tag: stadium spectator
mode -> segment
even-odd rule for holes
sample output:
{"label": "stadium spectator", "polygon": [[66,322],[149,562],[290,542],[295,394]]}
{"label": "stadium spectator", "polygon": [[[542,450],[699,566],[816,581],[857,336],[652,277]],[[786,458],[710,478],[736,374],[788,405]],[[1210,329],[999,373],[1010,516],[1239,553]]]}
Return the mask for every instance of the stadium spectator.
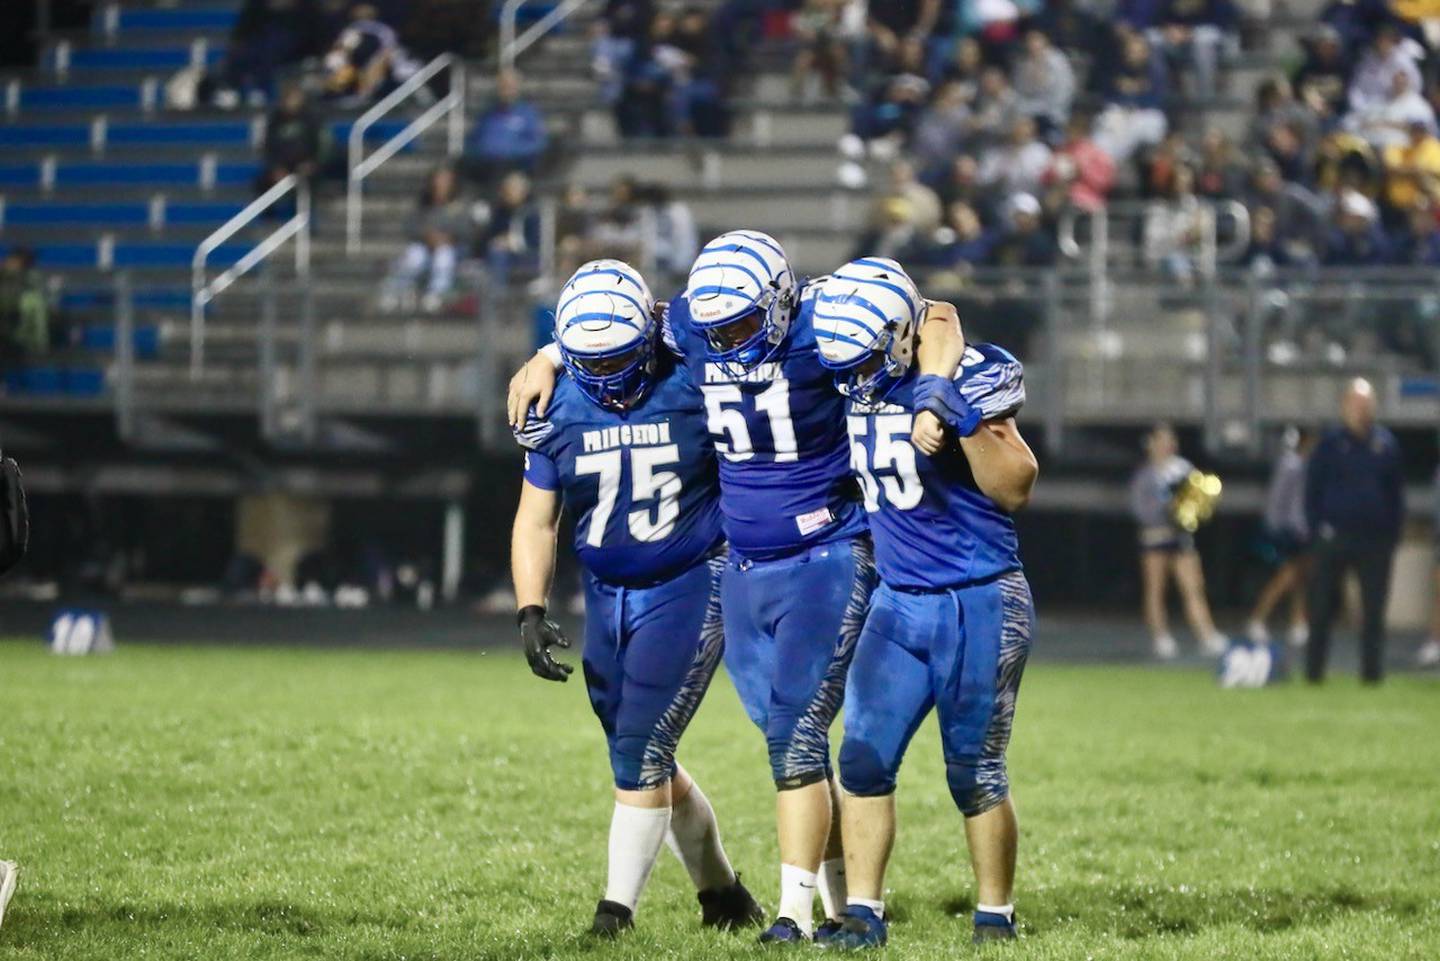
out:
{"label": "stadium spectator", "polygon": [[674,70],[676,128],[684,134],[705,138],[724,138],[730,134],[731,118],[728,97],[731,73],[723,38],[714,28],[706,11],[692,6],[680,14],[671,48],[678,54]]}
{"label": "stadium spectator", "polygon": [[393,312],[402,308],[413,295],[416,284],[424,281],[421,308],[430,313],[438,311],[453,289],[459,252],[467,248],[473,229],[473,220],[468,205],[461,197],[455,171],[442,165],[431,172],[407,228],[408,241],[404,251],[392,267],[383,287],[380,302],[382,311]]}
{"label": "stadium spectator", "polygon": [[1204,573],[1192,534],[1180,527],[1173,518],[1172,505],[1176,493],[1195,467],[1178,453],[1178,440],[1171,426],[1159,423],[1145,436],[1145,462],[1136,472],[1130,484],[1131,510],[1138,526],[1144,617],[1151,635],[1153,655],[1161,659],[1172,659],[1179,655],[1179,647],[1168,626],[1166,592],[1172,578],[1180,592],[1187,619],[1205,653],[1216,655],[1224,652],[1227,641],[1214,625],[1205,591]]}
{"label": "stadium spectator", "polygon": [[667,12],[661,11],[652,18],[647,33],[632,40],[619,67],[618,93],[614,105],[617,128],[623,138],[658,138],[675,134],[675,116],[672,104],[675,71],[682,55],[671,45],[675,35],[675,18]]}
{"label": "stadium spectator", "polygon": [[1266,258],[1275,266],[1318,264],[1325,251],[1328,226],[1320,198],[1302,185],[1283,180],[1277,164],[1265,157],[1256,165],[1244,200],[1252,215],[1252,244],[1246,262]]}
{"label": "stadium spectator", "polygon": [[1401,455],[1395,436],[1376,421],[1376,399],[1373,387],[1363,379],[1356,379],[1346,388],[1340,403],[1340,425],[1326,430],[1312,454],[1307,470],[1305,494],[1306,521],[1314,543],[1314,564],[1310,588],[1311,633],[1306,658],[1306,678],[1312,683],[1322,682],[1326,672],[1333,620],[1339,609],[1344,575],[1353,568],[1359,581],[1362,607],[1361,676],[1366,683],[1377,683],[1383,678],[1385,635],[1384,614],[1388,598],[1392,559],[1404,516],[1404,494]]}
{"label": "stadium spectator", "polygon": [[1307,459],[1314,445],[1313,432],[1291,428],[1286,431],[1281,452],[1274,465],[1267,491],[1263,523],[1265,543],[1273,554],[1276,568],[1258,596],[1247,622],[1246,634],[1254,644],[1268,644],[1271,638],[1268,626],[1269,617],[1279,603],[1289,597],[1289,643],[1298,648],[1308,641],[1309,631],[1306,607],[1306,580],[1308,564],[1309,534],[1305,513],[1305,491]]}
{"label": "stadium spectator", "polygon": [[1219,129],[1211,129],[1206,132],[1201,140],[1198,161],[1195,172],[1195,190],[1199,196],[1212,200],[1237,198],[1243,195],[1247,171],[1229,138]]}
{"label": "stadium spectator", "polygon": [[1320,24],[1304,44],[1304,57],[1292,80],[1299,100],[1325,123],[1333,123],[1346,111],[1351,72],[1351,67],[1338,32],[1327,24]]}
{"label": "stadium spectator", "polygon": [[1436,124],[1435,113],[1428,101],[1420,92],[1411,75],[1403,70],[1392,74],[1390,95],[1384,101],[1365,108],[1352,111],[1346,122],[1346,128],[1366,139],[1376,151],[1382,151],[1390,146],[1404,145],[1408,139],[1407,130],[1417,123],[1433,134]]}
{"label": "stadium spectator", "polygon": [[978,160],[971,154],[963,153],[956,156],[946,169],[943,176],[934,181],[934,187],[943,207],[948,208],[955,203],[962,202],[973,208],[986,225],[993,224],[999,212],[996,197],[980,183]]}
{"label": "stadium spectator", "polygon": [[1440,267],[1440,222],[1437,218],[1437,209],[1434,202],[1428,199],[1418,203],[1409,210],[1404,230],[1401,236],[1395,258],[1396,263],[1407,266],[1428,267]]}
{"label": "stadium spectator", "polygon": [[1115,165],[1110,156],[1095,143],[1090,133],[1091,121],[1086,115],[1076,114],[1071,117],[1065,128],[1064,140],[1054,154],[1044,180],[1047,191],[1046,209],[1056,211],[1068,204],[1085,211],[1094,212],[1103,209],[1115,179]]}
{"label": "stadium spectator", "polygon": [[866,101],[856,107],[852,114],[852,126],[854,133],[867,143],[885,138],[893,142],[907,139],[916,119],[924,108],[931,90],[924,63],[924,44],[912,37],[900,45],[893,67],[879,76],[872,86]]}
{"label": "stadium spectator", "polygon": [[211,97],[217,105],[226,108],[238,106],[242,97],[257,101],[270,96],[274,90],[276,75],[280,68],[300,61],[307,56],[321,52],[316,45],[328,39],[321,25],[322,20],[313,0],[245,0],[240,9],[226,45],[224,58],[214,75],[215,89]]}
{"label": "stadium spectator", "polygon": [[941,215],[941,203],[936,193],[917,178],[915,169],[909,161],[901,159],[891,163],[888,188],[880,197],[881,206],[892,199],[902,200],[908,205],[910,221],[923,233],[931,232],[938,226]]}
{"label": "stadium spectator", "polygon": [[467,176],[482,184],[490,184],[511,171],[533,174],[539,165],[548,144],[548,133],[544,117],[538,107],[521,97],[522,83],[520,75],[512,69],[503,69],[497,76],[494,102],[479,114],[470,133],[462,163]]}
{"label": "stadium spectator", "polygon": [[979,178],[984,187],[1000,190],[1005,198],[1018,194],[1040,194],[1044,178],[1051,165],[1052,151],[1037,137],[1036,120],[1023,115],[1014,120],[1006,140],[986,150],[981,160]]}
{"label": "stadium spectator", "polygon": [[950,59],[943,66],[940,75],[941,83],[959,83],[965,91],[968,102],[973,100],[979,90],[980,78],[985,66],[983,49],[975,38],[966,36],[960,39],[956,44]]}
{"label": "stadium spectator", "polygon": [[1256,113],[1250,124],[1250,141],[1252,145],[1264,147],[1270,143],[1272,130],[1283,125],[1291,126],[1301,133],[1306,150],[1312,150],[1319,135],[1319,118],[1313,109],[1296,99],[1292,84],[1283,75],[1275,75],[1262,82],[1256,90]]}
{"label": "stadium spectator", "polygon": [[418,67],[401,45],[396,29],[381,20],[379,8],[374,4],[362,3],[350,8],[350,21],[339,34],[324,58],[325,86],[328,95],[344,103],[361,104],[380,98],[415,73]]}
{"label": "stadium spectator", "polygon": [[1053,237],[1044,229],[1042,208],[1037,198],[1028,193],[1018,193],[1009,198],[1006,208],[1006,224],[989,248],[985,265],[1006,268],[1053,266],[1057,258],[1058,251]]}
{"label": "stadium spectator", "polygon": [[601,17],[610,35],[639,42],[648,36],[650,25],[655,16],[656,6],[653,0],[607,0]]}
{"label": "stadium spectator", "polygon": [[851,68],[852,52],[865,33],[866,5],[864,0],[806,0],[792,20],[792,29],[799,46],[791,71],[791,88],[793,100],[814,103],[821,95],[832,100],[839,98]]}
{"label": "stadium spectator", "polygon": [[907,40],[918,41],[922,48],[934,29],[941,14],[942,0],[875,0],[867,5],[867,24],[872,50],[871,57],[881,61],[898,55]]}
{"label": "stadium spectator", "polygon": [[653,247],[656,266],[662,271],[679,277],[687,274],[699,250],[698,230],[693,214],[688,205],[674,197],[669,188],[660,184],[644,184],[636,189],[636,200],[648,209],[646,214],[653,219]]}
{"label": "stadium spectator", "polygon": [[1392,253],[1388,239],[1380,225],[1375,203],[1357,190],[1347,189],[1341,193],[1336,206],[1335,225],[1330,232],[1324,259],[1326,265],[1348,267],[1365,267],[1383,265],[1390,261]]}
{"label": "stadium spectator", "polygon": [[969,136],[971,116],[964,86],[956,81],[943,84],[932,101],[919,116],[911,140],[911,152],[919,169],[927,173],[942,170],[961,149]]}
{"label": "stadium spectator", "polygon": [[500,180],[495,196],[488,205],[487,215],[475,238],[474,251],[485,261],[491,280],[504,284],[516,271],[532,269],[537,265],[540,240],[540,216],[532,201],[532,187],[530,179],[523,173],[512,171]]}
{"label": "stadium spectator", "polygon": [[1096,13],[1099,8],[1086,0],[1046,0],[1030,22],[1051,40],[1053,44],[1068,53],[1078,53],[1102,62],[1108,60],[1113,41],[1113,33]]}
{"label": "stadium spectator", "polygon": [[1440,197],[1440,138],[1420,120],[1412,120],[1407,129],[1406,141],[1402,144],[1393,144],[1383,149],[1382,158],[1385,169],[1385,204],[1398,222],[1406,219],[1410,211]]}
{"label": "stadium spectator", "polygon": [[0,369],[11,367],[46,352],[50,342],[49,321],[49,306],[42,281],[34,270],[35,254],[27,248],[15,246],[8,249],[0,263]]}
{"label": "stadium spectator", "polygon": [[1385,24],[1378,29],[1356,67],[1347,92],[1348,107],[1351,112],[1364,115],[1383,109],[1394,98],[1397,89],[1395,79],[1397,75],[1405,76],[1408,82],[1405,89],[1418,93],[1422,88],[1422,80],[1417,62],[1418,45],[1402,36],[1394,24]]}
{"label": "stadium spectator", "polygon": [[1000,139],[1013,129],[1014,122],[1021,114],[1018,98],[1005,71],[998,66],[987,66],[981,72],[978,90],[972,109],[971,134],[980,143],[992,142]]}
{"label": "stadium spectator", "polygon": [[263,152],[263,164],[256,187],[257,193],[262,193],[292,173],[310,182],[320,170],[328,142],[327,132],[312,108],[304,91],[299,85],[290,85],[285,90],[279,102],[267,119]]}
{"label": "stadium spectator", "polygon": [[1044,33],[1036,28],[1025,33],[1023,48],[1012,70],[1018,109],[1036,120],[1041,133],[1048,136],[1062,129],[1069,115],[1076,88],[1076,80],[1068,57],[1050,42]]}
{"label": "stadium spectator", "polygon": [[1174,172],[1168,197],[1148,203],[1145,210],[1143,233],[1143,256],[1148,265],[1159,268],[1165,276],[1184,285],[1192,284],[1201,268],[1204,246],[1214,228],[1213,212],[1200,201],[1195,191],[1195,171],[1187,164],[1180,164]]}
{"label": "stadium spectator", "polygon": [[969,269],[986,261],[994,238],[984,227],[978,214],[970,204],[962,200],[957,200],[946,207],[944,223],[929,238],[925,238],[902,253],[901,262],[968,273]]}
{"label": "stadium spectator", "polygon": [[589,250],[595,219],[589,196],[584,187],[573,182],[565,188],[556,211],[555,236],[557,261],[556,275],[570,276],[583,262],[592,259]]}
{"label": "stadium spectator", "polygon": [[1159,143],[1165,135],[1168,126],[1163,107],[1167,86],[1163,68],[1143,36],[1129,33],[1122,41],[1122,59],[1104,78],[1102,91],[1107,105],[1096,120],[1095,142],[1118,164],[1128,161],[1137,150]]}
{"label": "stadium spectator", "polygon": [[1161,0],[1155,25],[1149,33],[1151,39],[1179,71],[1192,70],[1194,77],[1193,93],[1201,98],[1215,96],[1218,65],[1223,51],[1236,45],[1237,10],[1231,0]]}
{"label": "stadium spectator", "polygon": [[591,256],[598,258],[611,258],[627,261],[642,261],[644,241],[638,183],[630,176],[619,176],[612,182],[606,208],[595,221],[591,239],[592,247]]}

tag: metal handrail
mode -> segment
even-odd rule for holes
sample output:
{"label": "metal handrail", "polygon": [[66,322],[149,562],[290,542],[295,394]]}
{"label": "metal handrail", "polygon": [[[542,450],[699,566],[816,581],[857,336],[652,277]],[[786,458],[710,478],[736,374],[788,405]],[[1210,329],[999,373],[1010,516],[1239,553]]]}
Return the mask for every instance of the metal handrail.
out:
{"label": "metal handrail", "polygon": [[[361,229],[363,214],[363,182],[372,173],[442,117],[448,115],[448,156],[459,156],[463,146],[465,92],[466,80],[463,60],[451,54],[441,54],[359,117],[351,128],[348,143],[348,172],[346,215],[346,253],[356,254],[361,246]],[[364,157],[364,136],[373,125],[424,88],[431,79],[447,68],[451,69],[449,92],[368,156]]]}
{"label": "metal handrail", "polygon": [[[308,276],[310,261],[311,198],[308,181],[292,173],[279,181],[198,244],[192,263],[192,286],[190,359],[192,377],[198,376],[204,366],[205,308],[222,292],[281,247],[288,239],[295,238],[296,271],[301,277]],[[216,249],[277,204],[293,191],[296,195],[296,213],[267,236],[229,268],[207,281],[205,268],[209,257]]]}
{"label": "metal handrail", "polygon": [[584,6],[589,0],[565,0],[555,6],[518,36],[516,32],[519,12],[528,0],[506,0],[499,17],[499,62],[501,69],[510,69],[519,55],[532,46],[554,27]]}

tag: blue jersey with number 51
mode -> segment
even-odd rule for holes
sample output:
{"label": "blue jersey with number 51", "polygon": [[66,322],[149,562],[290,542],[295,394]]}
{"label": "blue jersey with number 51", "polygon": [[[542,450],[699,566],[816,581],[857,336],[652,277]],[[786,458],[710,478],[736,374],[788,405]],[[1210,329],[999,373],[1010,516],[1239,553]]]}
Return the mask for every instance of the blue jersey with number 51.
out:
{"label": "blue jersey with number 51", "polygon": [[[846,407],[852,466],[859,477],[874,540],[876,563],[883,583],[892,588],[932,590],[960,587],[1021,569],[1016,532],[1011,517],[979,490],[964,452],[953,442],[932,458],[912,446],[914,371],[910,372],[881,403],[870,405],[851,399]],[[968,346],[956,375],[961,394],[989,420],[1012,417],[1025,402],[1022,367],[1011,354],[992,344]]]}
{"label": "blue jersey with number 51", "polygon": [[517,438],[526,451],[525,479],[541,490],[561,491],[575,522],[574,548],[583,565],[601,581],[623,586],[648,586],[668,580],[705,558],[722,540],[715,455],[706,424],[703,398],[680,367],[663,357],[655,384],[638,408],[622,413],[602,409],[589,400],[568,376],[561,374],[545,418],[531,417]]}
{"label": "blue jersey with number 51", "polygon": [[821,365],[812,325],[814,283],[802,289],[800,306],[785,339],[770,360],[744,372],[734,372],[707,359],[705,336],[691,325],[688,302],[682,294],[670,302],[665,327],[666,342],[680,357],[693,383],[702,389],[710,432],[720,459],[720,502],[730,548],[743,559],[762,560],[786,556],[811,546],[864,533],[866,524],[849,471],[844,419],[844,399],[836,390],[833,373]]}

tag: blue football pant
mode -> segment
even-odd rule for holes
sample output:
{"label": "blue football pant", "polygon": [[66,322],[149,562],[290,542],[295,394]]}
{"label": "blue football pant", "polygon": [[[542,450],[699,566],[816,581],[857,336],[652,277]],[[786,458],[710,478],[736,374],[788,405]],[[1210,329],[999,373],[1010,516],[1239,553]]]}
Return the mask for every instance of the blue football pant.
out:
{"label": "blue football pant", "polygon": [[877,579],[869,535],[821,545],[784,559],[751,563],[731,557],[722,582],[722,606],[726,635],[725,663],[748,715],[765,735],[773,777],[779,790],[792,789],[827,779],[831,772],[829,729],[842,703],[845,678]]}
{"label": "blue football pant", "polygon": [[586,618],[583,669],[591,705],[606,734],[615,787],[625,790],[645,790],[661,786],[674,774],[677,743],[696,712],[721,659],[724,636],[720,614],[720,582],[725,559],[719,556],[702,562],[662,585],[644,588],[621,588],[585,575]]}
{"label": "blue football pant", "polygon": [[840,781],[848,793],[859,796],[883,796],[893,792],[901,762],[911,738],[933,707],[938,717],[949,786],[957,807],[967,818],[983,813],[1004,801],[1010,795],[1005,760],[1022,673],[1029,653],[1034,612],[1028,584],[1022,572],[1014,572],[982,585],[932,593],[907,593],[882,586],[877,591],[852,664],[845,701],[844,736],[840,753]]}

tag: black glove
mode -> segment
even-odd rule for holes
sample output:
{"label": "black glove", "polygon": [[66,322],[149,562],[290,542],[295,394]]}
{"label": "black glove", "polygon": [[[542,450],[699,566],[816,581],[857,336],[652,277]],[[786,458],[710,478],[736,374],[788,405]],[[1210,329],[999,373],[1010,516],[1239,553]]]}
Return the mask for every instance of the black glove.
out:
{"label": "black glove", "polygon": [[517,618],[528,664],[535,675],[543,679],[565,682],[573,670],[571,666],[554,660],[550,652],[551,647],[570,648],[570,642],[560,627],[546,616],[546,608],[531,604],[518,612]]}
{"label": "black glove", "polygon": [[28,548],[29,536],[29,514],[21,474],[17,463],[12,458],[2,458],[0,462],[0,575],[4,574],[24,557]]}

